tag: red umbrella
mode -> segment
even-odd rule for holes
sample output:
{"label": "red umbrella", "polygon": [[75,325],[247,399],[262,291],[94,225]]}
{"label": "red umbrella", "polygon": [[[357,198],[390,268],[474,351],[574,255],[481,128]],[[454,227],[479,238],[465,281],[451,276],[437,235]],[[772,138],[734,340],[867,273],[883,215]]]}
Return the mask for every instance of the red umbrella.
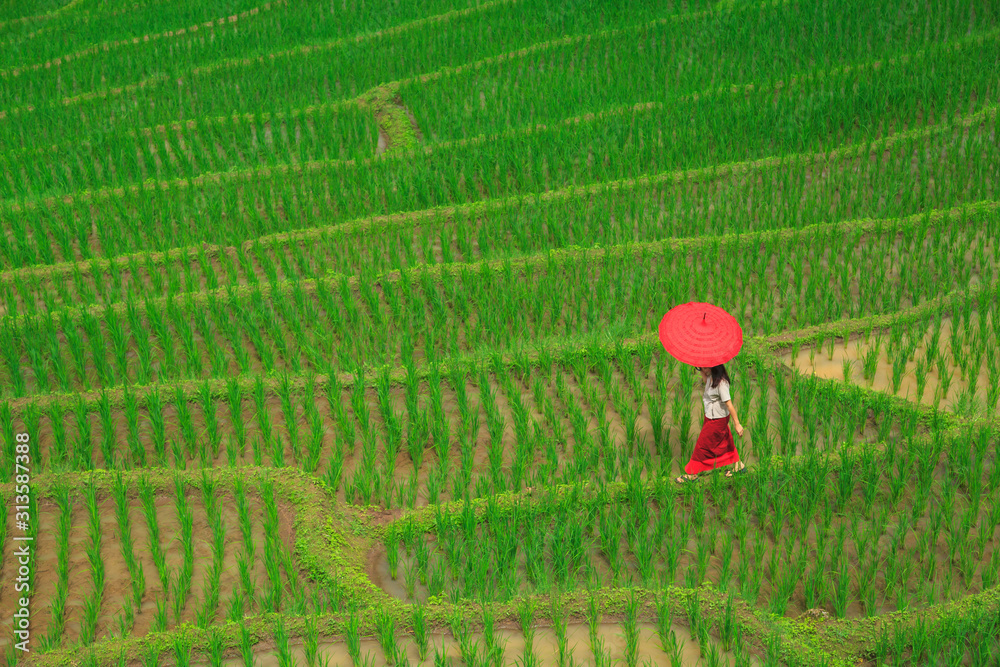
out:
{"label": "red umbrella", "polygon": [[681,362],[699,367],[710,367],[722,364],[735,357],[741,348],[743,340],[742,330],[735,318],[723,309],[707,303],[689,302],[670,309],[664,316],[658,328],[659,338],[666,351]]}

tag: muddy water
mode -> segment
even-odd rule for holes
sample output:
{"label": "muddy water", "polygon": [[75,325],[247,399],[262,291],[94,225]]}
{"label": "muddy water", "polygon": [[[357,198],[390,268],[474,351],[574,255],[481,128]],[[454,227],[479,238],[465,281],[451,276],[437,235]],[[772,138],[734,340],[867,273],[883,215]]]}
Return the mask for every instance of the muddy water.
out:
{"label": "muddy water", "polygon": [[[679,650],[680,662],[671,662],[677,656],[670,646],[664,651],[654,625],[639,623],[638,664],[667,665],[689,665],[706,664],[700,653],[699,644],[686,627],[671,625]],[[426,658],[421,662],[415,642],[409,637],[399,637],[400,647],[405,651],[409,665],[434,664],[435,650],[445,655],[451,665],[464,664],[458,642],[450,633],[429,634],[429,645]],[[585,624],[571,624],[567,626],[565,665],[596,665],[589,635],[589,627]],[[598,638],[603,644],[606,665],[624,661],[626,647],[623,628],[620,624],[605,623],[598,626]],[[532,652],[538,659],[538,665],[559,666],[559,645],[555,633],[551,628],[537,628],[532,643]],[[520,630],[498,629],[496,633],[497,640],[503,647],[503,665],[514,667],[522,662],[525,651],[524,635]],[[317,665],[348,667],[353,664],[343,641],[319,643],[317,654]],[[388,664],[380,644],[372,639],[362,639],[361,644],[361,657],[370,665],[380,667]],[[279,667],[278,654],[273,649],[256,653],[256,664],[260,667]],[[720,665],[734,665],[734,655],[730,652],[723,652],[721,644],[711,640],[721,658]],[[289,650],[296,665],[308,665],[304,651],[299,644]],[[469,633],[475,644],[478,657],[486,651],[482,634]],[[242,658],[232,658],[223,661],[224,667],[243,667]],[[752,659],[750,665],[760,665],[759,661]],[[206,662],[192,662],[196,665],[206,665]]]}
{"label": "muddy water", "polygon": [[[102,605],[96,628],[98,638],[119,630],[118,618],[132,599],[132,578],[121,551],[121,532],[113,499],[101,498],[98,502],[101,537],[100,551],[105,573]],[[90,542],[88,513],[84,500],[77,498],[72,505],[72,525],[69,533],[67,557],[68,581],[63,642],[73,642],[79,639],[84,603],[93,593],[93,580],[86,549]],[[51,499],[43,498],[38,503],[39,532],[36,553],[36,592],[32,599],[32,626],[40,636],[48,631],[51,620],[50,606],[55,598],[59,562],[58,539],[61,510]],[[148,527],[140,500],[132,499],[129,509],[133,552],[143,571],[146,586],[133,624],[126,632],[136,637],[153,630],[157,602],[166,599],[171,606],[168,627],[178,624],[172,609],[172,593],[164,592],[151,552]],[[192,531],[194,560],[191,588],[181,613],[180,622],[194,624],[204,602],[205,586],[210,574],[213,538],[205,507],[198,491],[189,491],[188,499],[193,515]],[[215,620],[223,619],[236,589],[240,587],[238,564],[244,548],[239,519],[233,497],[221,489],[219,510],[227,532],[224,548]],[[161,546],[173,583],[184,561],[180,534],[181,530],[173,494],[161,493],[154,498]],[[265,539],[264,505],[259,495],[249,493],[247,498],[251,522],[251,532],[257,551],[250,565],[251,577],[262,586],[268,581],[263,555]],[[294,551],[293,507],[286,502],[278,501],[280,547]],[[3,548],[0,572],[5,581],[14,581],[17,563],[13,553],[19,544],[8,538]],[[0,591],[0,615],[11,619],[19,595],[10,584]],[[0,652],[10,644],[10,635],[0,633]],[[304,583],[308,595],[312,590],[310,583]]]}
{"label": "muddy water", "polygon": [[[950,385],[946,392],[942,384],[940,370],[936,362],[927,369],[925,386],[919,392],[916,375],[917,361],[925,358],[932,334],[928,331],[919,343],[912,359],[907,361],[898,387],[893,392],[892,379],[893,368],[887,355],[885,339],[881,347],[874,375],[870,380],[863,377],[863,358],[875,345],[874,337],[868,340],[863,336],[854,337],[846,343],[838,338],[831,355],[827,345],[801,348],[794,360],[789,350],[782,357],[784,362],[797,368],[800,372],[811,373],[823,378],[845,380],[844,361],[850,361],[851,367],[847,381],[926,405],[937,405],[944,409],[953,409],[969,385],[969,380],[963,380],[961,369],[953,357],[951,351],[952,321],[946,317],[942,322],[937,354],[945,363],[945,372],[951,374]],[[986,403],[986,389],[989,385],[989,374],[984,355],[977,373],[975,400],[982,406]],[[986,327],[981,335],[989,336],[990,329]],[[973,330],[978,325],[974,321]]]}
{"label": "muddy water", "polygon": [[[374,585],[380,588],[392,597],[402,601],[409,601],[410,597],[403,574],[403,562],[404,558],[408,561],[407,565],[412,567],[411,561],[415,562],[415,557],[407,557],[403,552],[397,567],[397,576],[394,580],[391,574],[385,548],[379,545],[375,551],[366,574]],[[414,586],[413,596],[419,603],[426,603],[429,594],[426,586],[418,584]]]}

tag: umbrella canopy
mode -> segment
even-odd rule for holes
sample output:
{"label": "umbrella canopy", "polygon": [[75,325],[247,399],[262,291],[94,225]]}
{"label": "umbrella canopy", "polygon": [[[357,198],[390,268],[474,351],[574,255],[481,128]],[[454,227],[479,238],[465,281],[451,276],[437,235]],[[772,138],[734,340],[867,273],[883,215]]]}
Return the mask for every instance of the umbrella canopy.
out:
{"label": "umbrella canopy", "polygon": [[689,302],[670,309],[664,316],[658,328],[659,338],[666,351],[681,362],[700,367],[710,367],[722,364],[735,357],[741,348],[743,340],[742,330],[735,318],[723,309],[707,303]]}

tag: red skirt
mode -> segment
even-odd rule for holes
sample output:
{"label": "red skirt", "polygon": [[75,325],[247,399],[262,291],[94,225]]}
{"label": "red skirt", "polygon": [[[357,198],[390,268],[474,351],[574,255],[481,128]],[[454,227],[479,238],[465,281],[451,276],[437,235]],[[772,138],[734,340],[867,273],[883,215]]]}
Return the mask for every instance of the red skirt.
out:
{"label": "red skirt", "polygon": [[687,474],[693,475],[720,467],[733,464],[740,460],[729,426],[729,415],[723,418],[713,419],[705,418],[703,425],[690,460],[684,469]]}

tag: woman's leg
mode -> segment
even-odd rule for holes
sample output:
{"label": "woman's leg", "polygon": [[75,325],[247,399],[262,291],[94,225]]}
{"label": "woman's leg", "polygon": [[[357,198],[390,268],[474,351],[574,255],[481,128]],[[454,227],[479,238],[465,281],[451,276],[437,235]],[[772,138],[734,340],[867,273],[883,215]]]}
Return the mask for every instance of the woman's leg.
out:
{"label": "woman's leg", "polygon": [[707,419],[703,419],[703,424],[695,444],[690,458],[683,471],[688,479],[693,479],[697,475],[711,468],[702,462],[711,456],[711,448],[713,439],[711,436],[712,427],[711,420]]}

